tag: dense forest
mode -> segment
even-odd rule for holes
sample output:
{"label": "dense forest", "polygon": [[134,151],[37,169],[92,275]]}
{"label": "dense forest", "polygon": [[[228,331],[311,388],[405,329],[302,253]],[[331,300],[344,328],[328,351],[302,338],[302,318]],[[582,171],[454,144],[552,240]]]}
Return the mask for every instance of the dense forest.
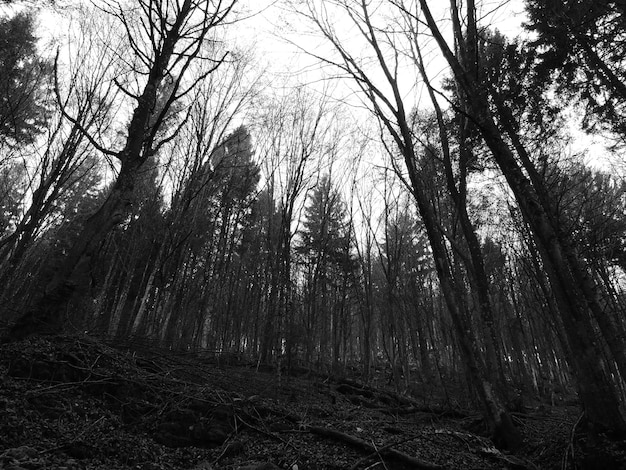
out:
{"label": "dense forest", "polygon": [[[524,0],[524,25],[515,36],[499,32],[497,20],[512,2],[397,0],[285,0],[262,6],[231,0],[96,0],[92,2],[4,0],[0,2],[0,319],[9,342],[44,333],[77,333],[122,340],[147,340],[172,351],[203,352],[284,368],[358,374],[366,384],[376,371],[385,370],[398,393],[406,393],[418,383],[463,384],[500,447],[515,449],[522,439],[510,414],[521,400],[536,396],[554,402],[575,393],[585,414],[581,426],[614,436],[626,435],[626,10],[623,2],[606,0]],[[272,43],[296,52],[302,64],[279,63],[237,36],[269,16],[274,18]]]}

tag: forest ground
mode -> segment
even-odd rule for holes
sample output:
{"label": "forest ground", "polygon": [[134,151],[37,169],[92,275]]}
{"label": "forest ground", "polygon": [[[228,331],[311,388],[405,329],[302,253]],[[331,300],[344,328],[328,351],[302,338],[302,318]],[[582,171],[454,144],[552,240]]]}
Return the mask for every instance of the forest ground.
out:
{"label": "forest ground", "polygon": [[524,447],[513,455],[497,451],[485,434],[478,412],[442,404],[435,386],[415,387],[412,397],[398,393],[379,379],[379,387],[363,385],[354,378],[339,378],[310,373],[289,376],[251,364],[226,364],[228,358],[174,353],[136,344],[107,344],[87,337],[61,336],[33,338],[0,347],[0,469],[135,469],[139,470],[180,469],[208,470],[219,469],[259,470],[444,468],[449,469],[626,468],[626,444],[607,443],[591,457],[585,447],[585,436],[574,432],[581,410],[571,403],[554,406],[531,401],[513,417],[524,437]]}

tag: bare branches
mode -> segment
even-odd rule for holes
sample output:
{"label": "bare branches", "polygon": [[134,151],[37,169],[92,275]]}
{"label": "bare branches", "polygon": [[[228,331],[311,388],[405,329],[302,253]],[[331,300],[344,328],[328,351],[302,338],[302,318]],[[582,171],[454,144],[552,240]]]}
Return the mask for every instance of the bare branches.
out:
{"label": "bare branches", "polygon": [[60,94],[58,76],[58,52],[55,58],[54,85],[55,96],[61,112],[63,116],[81,131],[81,132],[97,150],[108,156],[119,158],[119,153],[106,148],[98,142],[84,126],[82,122],[69,114],[62,98]]}
{"label": "bare branches", "polygon": [[[209,38],[234,10],[238,0],[169,0],[165,1],[149,0],[139,0],[129,5],[119,0],[92,0],[96,9],[115,21],[110,27],[119,42],[119,47],[106,40],[102,44],[113,56],[118,73],[110,78],[112,84],[134,103],[135,110],[128,129],[128,137],[139,138],[144,142],[130,145],[128,139],[122,151],[112,151],[83,129],[91,144],[103,154],[116,157],[123,161],[129,158],[128,152],[137,154],[144,148],[146,155],[153,154],[173,139],[174,133],[179,132],[186,121],[186,116],[165,134],[162,129],[174,105],[185,97],[201,82],[223,65],[229,51],[219,51]],[[190,79],[186,76],[190,66],[196,59],[212,63],[202,75]],[[70,122],[74,123],[71,113],[64,111],[64,115]],[[164,138],[159,142],[154,142],[159,134]]]}
{"label": "bare branches", "polygon": [[[397,59],[393,71],[389,69],[377,37],[377,33],[371,23],[367,2],[360,1],[360,11],[356,10],[345,2],[337,3],[352,21],[354,25],[359,31],[362,38],[372,47],[376,54],[377,64],[383,71],[387,83],[393,91],[393,102],[387,95],[375,82],[375,71],[366,68],[362,61],[350,52],[338,36],[328,17],[327,9],[317,10],[311,2],[307,2],[308,12],[299,11],[299,13],[315,24],[323,36],[330,43],[342,61],[338,61],[307,51],[310,55],[326,64],[334,66],[346,73],[357,85],[369,100],[375,114],[382,117],[389,112],[395,117],[404,112],[402,108],[402,102],[398,88],[397,75]],[[393,125],[389,129],[392,134],[396,132]],[[391,124],[391,119],[385,119],[386,124]]]}

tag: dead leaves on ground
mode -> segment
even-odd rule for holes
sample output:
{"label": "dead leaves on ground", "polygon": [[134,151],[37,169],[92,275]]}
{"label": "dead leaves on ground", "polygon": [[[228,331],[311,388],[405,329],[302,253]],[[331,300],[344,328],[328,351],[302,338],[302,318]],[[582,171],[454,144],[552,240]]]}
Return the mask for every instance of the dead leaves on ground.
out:
{"label": "dead leaves on ground", "polygon": [[30,339],[2,347],[0,363],[0,468],[17,470],[34,468],[99,469],[112,468],[145,470],[168,469],[234,469],[257,470],[280,468],[293,470],[316,469],[346,469],[533,468],[527,461],[498,453],[487,439],[464,430],[464,415],[446,417],[395,393],[366,386],[354,381],[333,382],[317,377],[291,377],[258,371],[253,367],[222,367],[192,358],[150,348],[140,350],[122,349],[87,338],[56,337]]}

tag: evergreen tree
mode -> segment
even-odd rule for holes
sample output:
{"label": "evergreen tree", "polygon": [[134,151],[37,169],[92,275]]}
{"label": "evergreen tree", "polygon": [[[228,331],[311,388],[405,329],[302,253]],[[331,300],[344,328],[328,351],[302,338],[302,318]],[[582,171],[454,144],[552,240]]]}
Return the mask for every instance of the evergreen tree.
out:
{"label": "evergreen tree", "polygon": [[[305,219],[300,235],[301,241],[297,249],[302,257],[305,274],[305,301],[307,308],[305,323],[308,335],[307,358],[311,356],[315,349],[318,353],[318,360],[331,359],[334,368],[338,367],[342,348],[342,337],[349,328],[347,301],[352,283],[352,274],[355,269],[355,262],[350,252],[350,228],[344,203],[338,190],[333,187],[329,176],[325,174],[311,193],[305,211]],[[331,357],[326,356],[330,351]]]}
{"label": "evergreen tree", "polygon": [[346,207],[337,189],[333,188],[330,177],[325,174],[311,193],[309,203],[305,209],[305,219],[302,230],[299,251],[309,262],[313,262],[318,267],[320,275],[325,277],[329,276],[333,268],[346,269],[351,261],[349,250],[350,244],[350,234],[348,225]]}
{"label": "evergreen tree", "polygon": [[533,47],[540,51],[539,77],[544,83],[556,78],[554,82],[560,91],[579,97],[586,106],[585,124],[591,127],[595,124],[608,124],[624,138],[626,134],[626,52],[624,38],[626,31],[626,8],[623,1],[605,0],[526,0],[526,7],[530,20],[527,27],[537,34]]}
{"label": "evergreen tree", "polygon": [[52,70],[51,64],[41,59],[37,52],[37,39],[34,32],[34,15],[22,12],[12,17],[0,18],[0,73],[0,144],[15,144],[32,142],[39,131],[48,119],[44,101],[48,91],[48,79]]}

